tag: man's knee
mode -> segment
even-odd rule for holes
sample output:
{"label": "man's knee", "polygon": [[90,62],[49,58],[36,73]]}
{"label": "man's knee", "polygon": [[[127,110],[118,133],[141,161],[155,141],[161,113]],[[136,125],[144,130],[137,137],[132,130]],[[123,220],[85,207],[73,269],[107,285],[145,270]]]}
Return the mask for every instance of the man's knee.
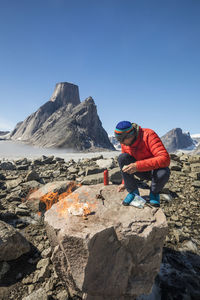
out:
{"label": "man's knee", "polygon": [[166,168],[158,169],[156,170],[155,175],[157,181],[163,181],[167,182],[169,180],[170,174],[170,170],[167,166]]}
{"label": "man's knee", "polygon": [[123,164],[128,164],[136,161],[134,157],[127,153],[121,153],[118,158],[118,162],[120,166],[125,165]]}
{"label": "man's knee", "polygon": [[166,168],[165,168],[154,170],[153,175],[152,181],[151,190],[153,193],[160,193],[160,192],[168,181],[170,176],[170,171],[168,167]]}

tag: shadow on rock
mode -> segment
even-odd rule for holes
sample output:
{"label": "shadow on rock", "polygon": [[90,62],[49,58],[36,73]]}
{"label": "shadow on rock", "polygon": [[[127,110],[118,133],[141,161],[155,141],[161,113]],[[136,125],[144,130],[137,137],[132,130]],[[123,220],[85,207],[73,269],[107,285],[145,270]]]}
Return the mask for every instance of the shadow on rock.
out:
{"label": "shadow on rock", "polygon": [[23,280],[27,275],[29,275],[35,271],[37,262],[41,257],[39,252],[38,251],[38,250],[34,245],[30,243],[31,250],[27,253],[22,255],[17,259],[11,261],[5,262],[0,262],[0,272],[3,268],[3,264],[7,264],[8,268],[7,273],[6,271],[4,275],[2,275],[0,282],[0,287],[8,287],[18,282]]}
{"label": "shadow on rock", "polygon": [[161,300],[171,300],[169,299],[178,300],[186,299],[189,300],[200,300],[200,256],[191,252],[187,251],[176,251],[169,248],[163,248],[163,257],[161,266],[160,271],[156,279],[156,281],[160,288],[161,294]]}

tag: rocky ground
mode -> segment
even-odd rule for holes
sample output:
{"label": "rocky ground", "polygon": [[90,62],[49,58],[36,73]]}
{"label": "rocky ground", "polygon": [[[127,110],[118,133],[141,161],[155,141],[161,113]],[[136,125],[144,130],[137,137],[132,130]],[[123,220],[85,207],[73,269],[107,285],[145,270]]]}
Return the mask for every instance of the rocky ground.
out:
{"label": "rocky ground", "polygon": [[[79,298],[74,295],[70,295],[58,277],[51,261],[51,248],[46,233],[43,218],[32,211],[25,201],[31,191],[35,190],[49,182],[68,180],[75,180],[83,184],[96,184],[103,181],[103,172],[106,167],[109,171],[111,184],[118,184],[122,181],[116,159],[104,159],[100,156],[92,159],[86,159],[76,162],[72,160],[67,162],[60,158],[44,156],[34,160],[21,159],[16,161],[0,161],[0,242],[6,230],[15,231],[12,236],[21,233],[25,239],[18,245],[15,238],[11,238],[9,246],[3,251],[0,243],[0,283],[0,299],[30,300],[35,299],[58,299],[63,300]],[[154,290],[158,293],[155,299],[194,300],[200,299],[200,202],[200,156],[188,156],[184,154],[179,156],[171,155],[171,177],[161,196],[161,206],[167,218],[169,230],[163,251],[163,259],[160,272],[156,278]],[[139,183],[141,188],[149,188],[149,182]],[[11,224],[12,228],[5,229],[5,224]],[[26,239],[30,243],[27,249]]]}

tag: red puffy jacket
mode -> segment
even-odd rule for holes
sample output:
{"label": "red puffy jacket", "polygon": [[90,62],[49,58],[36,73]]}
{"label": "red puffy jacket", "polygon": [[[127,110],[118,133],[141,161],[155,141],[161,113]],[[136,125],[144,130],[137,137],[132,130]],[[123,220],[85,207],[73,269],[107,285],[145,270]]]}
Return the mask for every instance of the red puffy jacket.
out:
{"label": "red puffy jacket", "polygon": [[170,162],[170,157],[162,142],[158,136],[153,130],[145,128],[140,127],[138,137],[136,141],[131,146],[127,146],[121,143],[122,153],[127,153],[134,157],[136,160],[137,171],[139,172],[143,172],[166,167],[169,166]]}

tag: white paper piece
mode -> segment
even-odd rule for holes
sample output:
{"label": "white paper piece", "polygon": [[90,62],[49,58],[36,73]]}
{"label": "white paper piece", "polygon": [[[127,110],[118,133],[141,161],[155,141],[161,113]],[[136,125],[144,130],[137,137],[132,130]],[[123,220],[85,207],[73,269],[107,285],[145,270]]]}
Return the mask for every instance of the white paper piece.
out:
{"label": "white paper piece", "polygon": [[75,203],[77,204],[73,204],[68,208],[68,212],[73,215],[78,216],[83,216],[84,214],[84,209],[87,209],[89,207],[87,203]]}
{"label": "white paper piece", "polygon": [[129,205],[132,206],[134,206],[140,208],[144,208],[144,206],[146,202],[146,200],[141,197],[142,196],[136,195]]}

